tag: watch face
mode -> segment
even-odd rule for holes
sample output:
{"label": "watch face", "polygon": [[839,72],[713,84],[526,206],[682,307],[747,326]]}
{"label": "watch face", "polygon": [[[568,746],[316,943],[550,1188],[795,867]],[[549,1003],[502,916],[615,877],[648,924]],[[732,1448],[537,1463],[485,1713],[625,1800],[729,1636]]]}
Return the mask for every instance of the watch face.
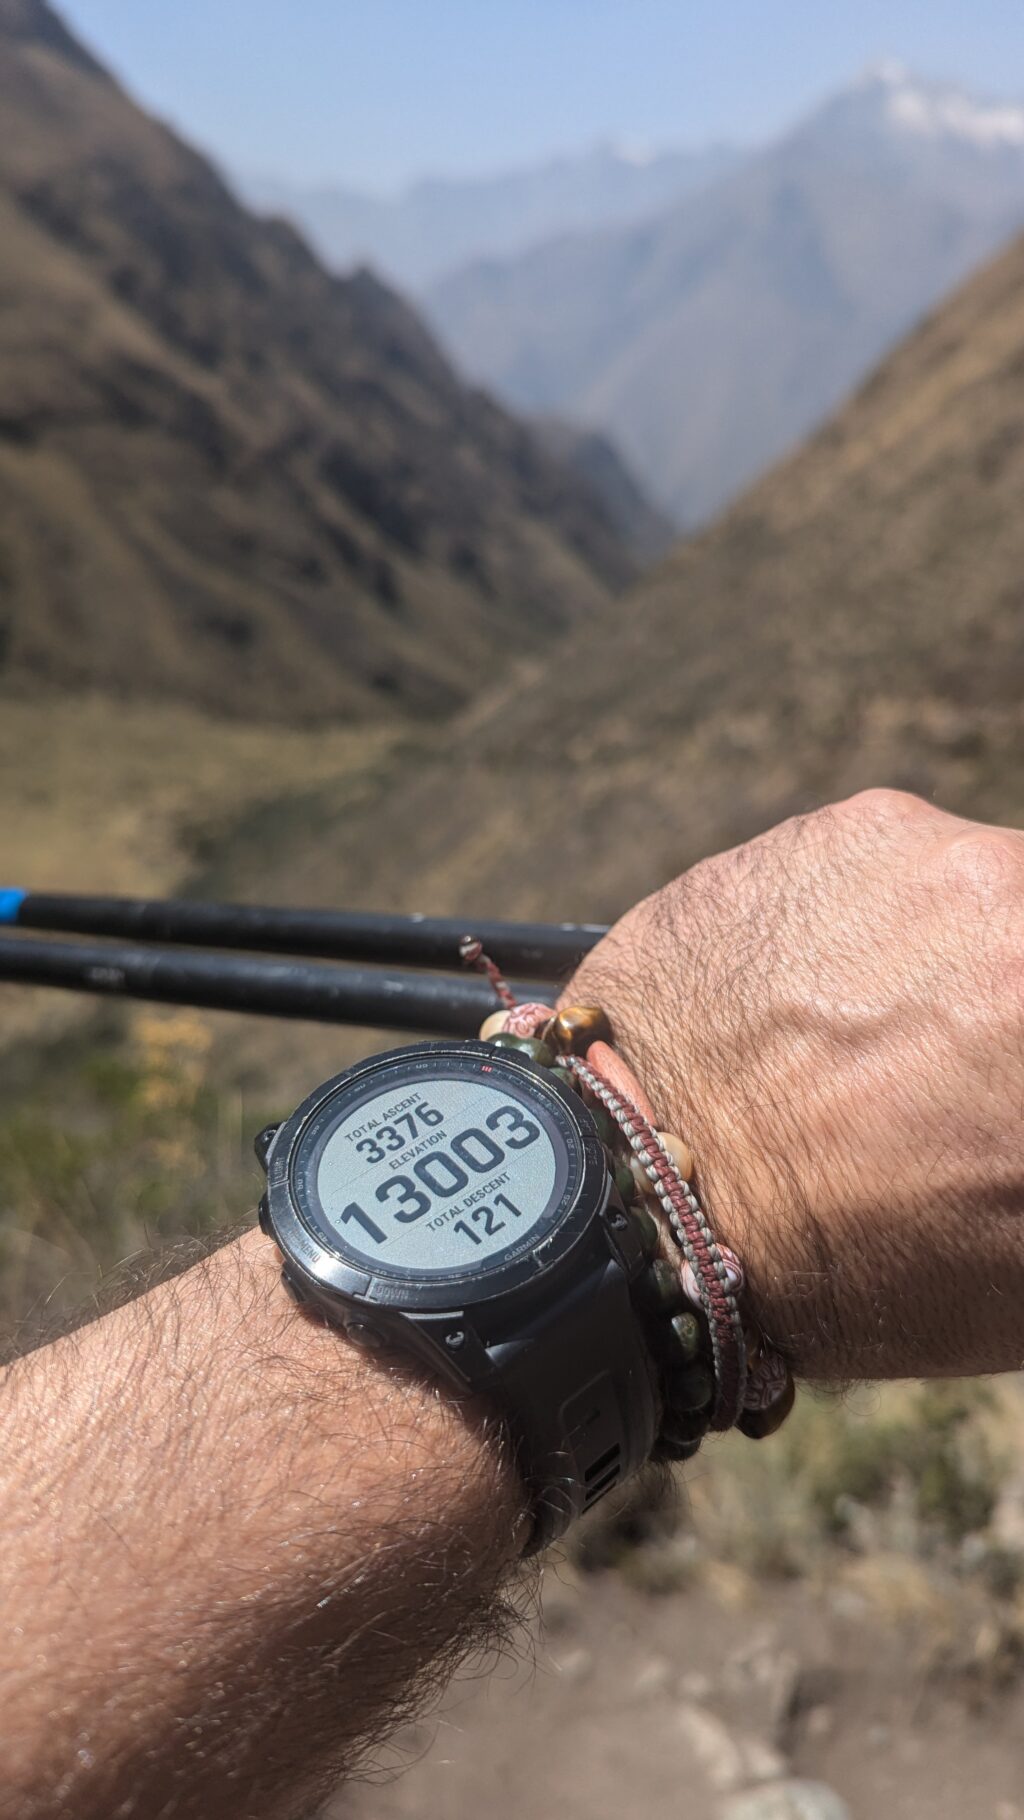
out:
{"label": "watch face", "polygon": [[499,1050],[438,1052],[415,1050],[389,1057],[340,1086],[317,1109],[299,1139],[292,1161],[291,1192],[299,1216],[318,1241],[346,1262],[376,1278],[446,1280],[485,1275],[532,1251],[555,1231],[578,1195],[586,1161],[579,1126],[561,1095],[536,1074],[503,1060]]}

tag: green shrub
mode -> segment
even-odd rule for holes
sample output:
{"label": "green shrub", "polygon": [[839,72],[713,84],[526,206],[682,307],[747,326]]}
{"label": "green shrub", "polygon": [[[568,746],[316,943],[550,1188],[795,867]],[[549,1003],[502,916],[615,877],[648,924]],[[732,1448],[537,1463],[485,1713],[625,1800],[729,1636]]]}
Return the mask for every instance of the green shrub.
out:
{"label": "green shrub", "polygon": [[836,1407],[830,1435],[818,1435],[818,1446],[796,1452],[794,1438],[789,1447],[791,1467],[806,1478],[809,1495],[823,1525],[837,1534],[848,1529],[850,1503],[877,1510],[888,1505],[901,1485],[909,1490],[918,1522],[953,1544],[988,1524],[998,1494],[1000,1474],[976,1419],[992,1402],[985,1385],[961,1383],[920,1386],[897,1413],[869,1417]]}
{"label": "green shrub", "polygon": [[101,1278],[126,1258],[186,1238],[198,1237],[237,1219],[253,1208],[260,1187],[250,1138],[269,1119],[266,1109],[247,1106],[238,1092],[215,1087],[209,1078],[209,1030],[196,1013],[144,1013],[133,1016],[126,1036],[105,1048],[65,1053],[52,1073],[39,1072],[34,1092],[14,1098],[0,1120],[0,1316],[9,1329],[43,1306],[59,1314],[92,1297]]}

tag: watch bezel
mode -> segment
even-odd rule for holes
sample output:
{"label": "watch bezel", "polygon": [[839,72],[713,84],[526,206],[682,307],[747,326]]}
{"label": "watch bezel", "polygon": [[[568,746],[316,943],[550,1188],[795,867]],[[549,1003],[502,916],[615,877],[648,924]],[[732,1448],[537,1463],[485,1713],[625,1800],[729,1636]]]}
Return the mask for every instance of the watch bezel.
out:
{"label": "watch bezel", "polygon": [[[379,1053],[321,1084],[277,1130],[267,1160],[267,1205],[270,1228],[289,1266],[308,1279],[319,1297],[412,1313],[468,1308],[525,1292],[547,1279],[583,1242],[608,1204],[610,1177],[604,1148],[592,1119],[579,1097],[528,1056],[475,1039],[415,1043]],[[401,1061],[422,1062],[445,1058],[478,1058],[495,1070],[530,1082],[532,1091],[561,1102],[580,1148],[582,1163],[574,1198],[556,1227],[520,1255],[492,1269],[445,1276],[375,1275],[342,1258],[313,1232],[294,1202],[293,1175],[306,1132],[328,1101],[346,1089],[359,1087],[369,1076]]]}

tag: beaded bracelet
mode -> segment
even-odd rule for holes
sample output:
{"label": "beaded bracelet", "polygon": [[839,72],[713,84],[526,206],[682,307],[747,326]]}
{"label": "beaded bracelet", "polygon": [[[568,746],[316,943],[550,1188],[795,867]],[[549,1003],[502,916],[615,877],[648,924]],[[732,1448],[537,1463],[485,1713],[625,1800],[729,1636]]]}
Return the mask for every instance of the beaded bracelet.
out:
{"label": "beaded bracelet", "polygon": [[694,1457],[707,1433],[737,1427],[750,1438],[761,1439],[777,1431],[794,1406],[795,1388],[788,1365],[743,1312],[744,1271],[733,1250],[714,1237],[696,1189],[694,1156],[683,1138],[658,1128],[656,1113],[628,1065],[614,1048],[610,1020],[600,1007],[573,1006],[558,1012],[546,1004],[517,1004],[500,973],[475,939],[467,937],[460,948],[464,962],[486,973],[503,1007],[485,1020],[479,1035],[499,1048],[515,1048],[543,1066],[585,1100],[605,1146],[624,1213],[638,1224],[648,1264],[637,1286],[638,1309],[644,1318],[661,1379],[663,1418],[654,1457],[679,1461]]}

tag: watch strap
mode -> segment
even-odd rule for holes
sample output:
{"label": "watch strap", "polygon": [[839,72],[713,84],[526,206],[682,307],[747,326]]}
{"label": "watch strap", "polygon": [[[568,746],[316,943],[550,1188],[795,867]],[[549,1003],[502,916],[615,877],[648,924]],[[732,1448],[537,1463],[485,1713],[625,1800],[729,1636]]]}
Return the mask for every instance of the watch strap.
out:
{"label": "watch strap", "polygon": [[535,1553],[560,1537],[572,1522],[646,1462],[655,1441],[659,1419],[657,1375],[631,1300],[629,1281],[621,1264],[605,1252],[590,1270],[512,1341],[487,1348],[495,1373],[501,1405],[516,1448],[518,1462],[534,1503],[535,1529],[526,1553]]}

